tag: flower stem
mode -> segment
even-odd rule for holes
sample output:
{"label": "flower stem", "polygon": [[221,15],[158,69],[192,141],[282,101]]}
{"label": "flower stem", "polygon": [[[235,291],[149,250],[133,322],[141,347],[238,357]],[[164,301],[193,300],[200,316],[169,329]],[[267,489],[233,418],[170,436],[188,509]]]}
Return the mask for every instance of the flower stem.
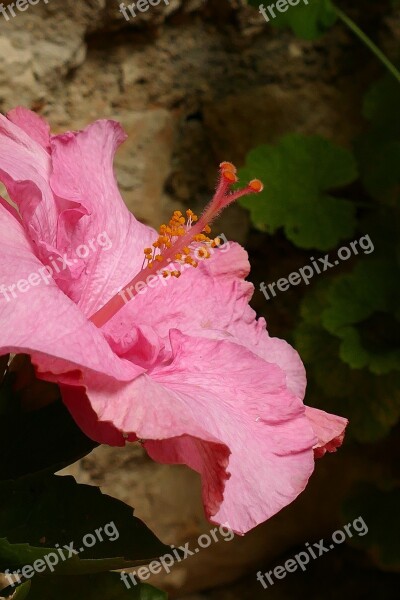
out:
{"label": "flower stem", "polygon": [[358,26],[351,18],[340,9],[338,7],[334,6],[335,11],[338,16],[349,28],[373,53],[397,80],[400,84],[400,72],[386,56],[378,47]]}

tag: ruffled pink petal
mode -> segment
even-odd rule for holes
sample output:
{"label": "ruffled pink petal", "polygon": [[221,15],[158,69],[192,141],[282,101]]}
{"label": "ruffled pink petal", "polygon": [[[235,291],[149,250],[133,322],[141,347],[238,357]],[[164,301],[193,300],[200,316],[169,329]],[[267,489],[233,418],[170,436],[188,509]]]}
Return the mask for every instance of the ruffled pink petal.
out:
{"label": "ruffled pink petal", "polygon": [[22,108],[9,112],[8,119],[0,115],[0,178],[6,186],[11,198],[18,206],[24,226],[38,256],[46,264],[54,266],[54,276],[60,288],[89,316],[95,312],[140,270],[143,260],[143,249],[157,237],[154,230],[137,222],[123,203],[116,184],[112,165],[115,151],[126,137],[119,125],[112,121],[98,121],[80,132],[53,136],[49,141],[49,127],[38,115]]}
{"label": "ruffled pink petal", "polygon": [[244,280],[250,269],[247,253],[239,244],[229,242],[229,246],[216,250],[211,258],[200,263],[197,269],[187,268],[179,279],[164,279],[160,273],[156,285],[137,296],[122,309],[104,328],[110,332],[123,324],[126,329],[132,323],[150,325],[167,344],[170,329],[177,328],[186,333],[208,337],[225,337],[242,344],[253,352],[267,361],[279,365],[286,374],[288,388],[300,398],[304,398],[306,383],[306,376],[303,364],[298,354],[286,341],[268,336],[265,319],[256,320],[256,314],[248,303],[253,294],[254,288],[252,284]]}
{"label": "ruffled pink petal", "polygon": [[142,368],[116,356],[107,343],[101,331],[88,321],[75,304],[62,293],[51,278],[47,277],[43,265],[33,253],[31,245],[21,224],[4,207],[0,205],[0,237],[2,241],[2,251],[0,255],[0,354],[13,353],[24,353],[31,354],[34,362],[40,372],[61,373],[70,373],[71,379],[78,383],[82,378],[82,372],[87,371],[101,373],[123,380],[130,380],[143,372]]}
{"label": "ruffled pink petal", "polygon": [[50,126],[44,119],[34,112],[25,108],[26,107],[19,106],[8,112],[6,116],[9,120],[23,130],[33,140],[39,144],[48,151],[50,150]]}
{"label": "ruffled pink petal", "polygon": [[51,186],[55,195],[72,203],[61,213],[59,222],[58,249],[66,253],[71,262],[82,263],[84,267],[79,277],[60,284],[66,294],[73,299],[87,316],[91,316],[141,269],[144,257],[143,251],[157,236],[154,230],[138,222],[127,209],[119,193],[113,170],[113,161],[116,150],[126,137],[119,124],[113,121],[98,121],[79,132],[53,136],[51,140],[52,171]]}
{"label": "ruffled pink petal", "polygon": [[348,424],[348,420],[342,417],[327,413],[318,409],[310,407],[306,407],[306,415],[310,422],[318,441],[314,448],[314,452],[315,458],[319,458],[325,455],[326,452],[335,452],[342,444],[344,437],[346,428]]}
{"label": "ruffled pink petal", "polygon": [[[112,423],[126,438],[133,434],[143,440],[150,455],[161,462],[186,464],[201,474],[203,485],[203,499],[207,515],[218,523],[228,522],[235,531],[243,533],[267,519],[296,498],[306,485],[314,466],[312,449],[316,442],[312,429],[305,415],[303,403],[287,389],[284,372],[277,366],[267,363],[242,346],[232,342],[189,337],[174,330],[171,334],[172,359],[157,366],[131,383],[122,385],[114,380],[95,376],[85,383],[87,396],[100,423]],[[77,421],[89,431],[95,432],[95,427],[78,421],[80,417],[76,404],[65,398],[66,403]],[[100,429],[96,434],[97,441],[102,441]]]}
{"label": "ruffled pink petal", "polygon": [[0,152],[0,178],[6,186],[13,201],[17,204],[24,227],[37,255],[45,264],[62,265],[62,269],[55,268],[54,278],[60,281],[77,277],[85,267],[63,261],[65,249],[63,244],[65,215],[69,216],[69,224],[75,223],[86,213],[79,205],[54,195],[49,183],[52,167],[50,153],[50,127],[44,120],[33,112],[19,106],[7,114],[7,119],[1,116],[0,145],[8,154],[8,158]]}
{"label": "ruffled pink petal", "polygon": [[0,205],[8,211],[13,217],[15,219],[18,221],[21,221],[21,218],[18,212],[15,208],[15,207],[11,205],[8,201],[1,197],[0,198]]}
{"label": "ruffled pink petal", "polygon": [[49,180],[51,168],[50,156],[40,143],[30,137],[25,131],[0,114],[0,180],[4,183],[11,198],[18,207],[25,227],[30,238],[35,244],[39,253],[45,244],[54,245],[56,241],[58,216],[53,194],[49,185]]}
{"label": "ruffled pink petal", "polygon": [[[90,438],[96,441],[101,440],[103,444],[114,446],[124,446],[127,440],[115,426],[113,423],[99,420],[90,403],[87,398],[84,388],[71,385],[61,384],[60,389],[64,403],[68,406],[75,419],[81,426],[82,431]],[[128,441],[135,441],[138,439],[134,436]]]}

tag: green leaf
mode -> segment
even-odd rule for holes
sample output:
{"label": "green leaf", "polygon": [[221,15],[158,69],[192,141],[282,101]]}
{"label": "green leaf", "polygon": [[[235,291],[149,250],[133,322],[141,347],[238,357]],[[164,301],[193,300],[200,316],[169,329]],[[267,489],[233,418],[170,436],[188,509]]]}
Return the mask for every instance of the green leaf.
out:
{"label": "green leaf", "polygon": [[240,177],[247,181],[256,177],[264,180],[264,190],[257,198],[247,197],[240,201],[242,205],[250,210],[252,220],[257,228],[274,233],[279,227],[284,227],[287,238],[301,248],[327,250],[333,248],[342,240],[352,236],[355,229],[355,209],[353,204],[347,200],[333,196],[330,192],[354,181],[357,175],[355,162],[350,152],[318,136],[309,137],[298,134],[291,134],[282,138],[276,146],[264,145],[254,149],[248,154],[244,168],[240,169]]}
{"label": "green leaf", "polygon": [[77,426],[62,401],[59,386],[37,379],[29,357],[25,355],[16,355],[3,377],[7,357],[0,357],[0,410],[2,429],[0,440],[0,481],[15,479],[44,471],[55,472],[72,463],[89,453],[98,444],[86,436]]}
{"label": "green leaf", "polygon": [[327,306],[322,313],[322,325],[326,330],[340,339],[340,358],[354,369],[368,368],[375,374],[386,374],[395,370],[400,371],[400,323],[396,316],[400,302],[399,272],[395,261],[370,258],[357,264],[353,272],[337,277],[331,287]]}
{"label": "green leaf", "polygon": [[390,570],[400,571],[400,518],[399,514],[400,498],[400,488],[387,491],[380,490],[373,485],[365,484],[358,487],[346,501],[344,507],[345,516],[351,518],[355,515],[361,515],[368,528],[368,533],[364,536],[353,536],[349,542],[356,547],[366,550],[378,565],[385,570]]}
{"label": "green leaf", "polygon": [[[267,16],[271,25],[279,28],[290,27],[297,36],[304,39],[312,40],[320,36],[335,23],[337,16],[331,0],[298,0],[296,6],[293,5],[296,0],[290,0],[281,8],[286,12],[280,12],[276,7],[276,3],[272,3],[268,2],[264,4]],[[259,0],[249,0],[250,5],[259,7],[261,3]],[[274,18],[266,7],[275,5],[272,12],[275,16]]]}
{"label": "green leaf", "polygon": [[[105,573],[100,574],[81,576],[55,576],[43,578],[36,576],[31,580],[32,585],[28,600],[71,600],[75,599],[84,600],[167,600],[167,595],[163,592],[147,584],[138,584],[128,589],[122,581],[119,574],[115,573]],[[17,600],[23,600],[23,595]],[[10,600],[14,600],[15,596]]]}
{"label": "green leaf", "polygon": [[308,377],[307,403],[327,411],[342,415],[349,419],[348,434],[361,442],[377,441],[387,435],[400,418],[400,374],[376,375],[365,369],[353,370],[339,358],[340,340],[327,332],[322,326],[321,316],[328,303],[331,292],[330,283],[322,282],[309,291],[301,306],[301,319],[295,330],[295,345],[306,365]]}
{"label": "green leaf", "polygon": [[384,199],[388,203],[395,206],[399,199],[400,173],[400,87],[398,83],[392,76],[388,75],[371,87],[365,98],[363,111],[365,117],[371,122],[368,131],[359,137],[356,143],[356,154],[359,162],[362,180],[367,190],[372,196]]}
{"label": "green leaf", "polygon": [[[95,448],[98,444],[86,436],[77,426],[61,400],[36,411],[28,412],[19,411],[19,401],[13,397],[7,377],[1,389],[7,396],[7,403],[2,400],[2,405],[6,414],[2,414],[2,433],[0,439],[0,481],[15,479],[34,473],[47,470],[55,472],[83,457]],[[12,411],[7,408],[12,407]]]}
{"label": "green leaf", "polygon": [[[144,563],[169,551],[170,547],[162,544],[143,522],[133,516],[133,509],[122,502],[101,493],[98,488],[86,485],[78,485],[72,477],[51,476],[39,478],[27,479],[11,484],[1,484],[0,492],[0,570],[15,570],[25,565],[32,565],[35,560],[43,558],[53,551],[59,559],[55,568],[62,573],[92,573],[125,568]],[[69,551],[65,549],[65,561],[56,546],[71,544],[80,553],[69,558]],[[95,532],[102,527],[100,533]]]}
{"label": "green leaf", "polygon": [[18,587],[15,592],[12,596],[10,600],[25,600],[28,596],[30,592],[31,587],[31,583],[30,581],[26,581],[26,582],[19,586]]}

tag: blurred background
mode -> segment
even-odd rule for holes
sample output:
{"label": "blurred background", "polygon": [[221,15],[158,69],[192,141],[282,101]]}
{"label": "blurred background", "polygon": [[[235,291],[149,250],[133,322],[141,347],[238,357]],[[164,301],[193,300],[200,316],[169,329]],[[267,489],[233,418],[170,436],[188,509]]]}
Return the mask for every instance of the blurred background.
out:
{"label": "blurred background", "polygon": [[[212,193],[219,162],[226,159],[237,164],[245,178],[260,177],[267,188],[261,196],[227,210],[214,229],[248,248],[255,288],[253,308],[267,320],[270,333],[289,340],[299,351],[307,367],[309,382],[306,403],[350,418],[349,434],[341,451],[318,461],[308,488],[296,502],[245,537],[217,543],[151,581],[179,600],[223,600],[352,598],[398,598],[400,558],[399,488],[400,346],[399,280],[400,86],[326,0],[310,0],[307,14],[302,5],[267,23],[257,9],[240,0],[170,0],[126,21],[115,0],[49,0],[7,19],[0,14],[0,111],[23,104],[49,119],[54,132],[77,129],[98,118],[118,119],[130,136],[117,155],[116,172],[123,198],[137,218],[157,228],[175,209],[201,210]],[[93,483],[135,507],[136,512],[166,544],[195,544],[199,535],[212,529],[203,517],[198,476],[185,468],[156,465],[134,445],[121,450],[102,447],[68,469],[80,482]],[[339,7],[396,63],[400,53],[400,9],[397,0],[342,0]],[[368,526],[368,535],[350,539],[308,565],[307,572],[294,573],[265,590],[256,579],[258,569],[265,573],[303,549],[305,542],[317,542],[361,515]],[[374,253],[354,255],[330,271],[268,299],[259,291],[260,282],[272,283],[329,252],[333,258],[339,248],[367,234],[374,243]]]}

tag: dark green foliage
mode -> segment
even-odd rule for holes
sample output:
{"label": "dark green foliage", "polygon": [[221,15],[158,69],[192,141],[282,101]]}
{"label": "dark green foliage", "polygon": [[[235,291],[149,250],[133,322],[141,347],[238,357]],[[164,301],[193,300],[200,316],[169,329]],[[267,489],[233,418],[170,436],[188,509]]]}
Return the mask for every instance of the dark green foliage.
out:
{"label": "dark green foliage", "polygon": [[[295,6],[288,5],[288,9],[284,12],[275,11],[275,18],[271,17],[269,22],[272,26],[280,28],[290,27],[296,36],[309,40],[313,40],[321,35],[335,23],[337,17],[333,3],[329,0],[310,0],[307,5],[302,0]],[[262,3],[258,0],[249,0],[249,4],[253,6],[257,7]],[[265,7],[273,3],[266,2]]]}
{"label": "dark green foliage", "polygon": [[286,235],[297,247],[324,250],[332,248],[342,240],[353,235],[355,228],[355,208],[352,203],[332,192],[354,181],[358,176],[355,161],[351,153],[318,136],[307,137],[299,134],[291,134],[284,137],[276,146],[264,145],[254,149],[248,154],[245,165],[238,173],[243,180],[252,180],[256,175],[265,182],[265,188],[255,202],[253,196],[242,199],[241,204],[250,210],[253,223],[260,229],[274,233],[279,227],[283,227]]}

